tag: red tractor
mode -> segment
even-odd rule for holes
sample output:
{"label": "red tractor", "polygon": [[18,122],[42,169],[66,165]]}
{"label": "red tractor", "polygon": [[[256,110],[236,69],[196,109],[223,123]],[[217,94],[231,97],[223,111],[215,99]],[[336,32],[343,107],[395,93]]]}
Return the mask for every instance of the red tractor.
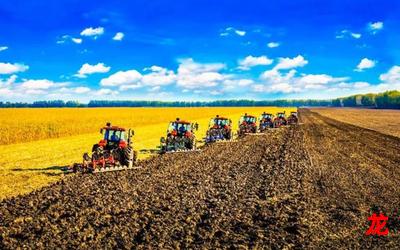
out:
{"label": "red tractor", "polygon": [[162,136],[160,140],[161,145],[160,146],[160,153],[176,152],[183,151],[192,151],[196,150],[196,139],[194,131],[198,129],[198,123],[189,123],[191,122],[181,120],[178,118],[174,121],[170,122],[169,126],[167,130],[167,134],[166,138]]}
{"label": "red tractor", "polygon": [[265,132],[268,128],[272,128],[274,127],[273,118],[274,117],[273,114],[267,113],[265,112],[264,111],[259,120],[259,132]]}
{"label": "red tractor", "polygon": [[257,119],[255,116],[249,115],[246,113],[243,117],[242,115],[239,121],[239,125],[238,136],[242,136],[246,134],[256,133],[257,131],[257,124],[256,126]]}
{"label": "red tractor", "polygon": [[230,140],[232,139],[232,122],[230,119],[217,115],[216,117],[211,119],[209,125],[209,127],[207,131],[205,141],[206,143],[210,143],[219,141]]}
{"label": "red tractor", "polygon": [[287,121],[286,117],[285,112],[279,112],[278,114],[277,112],[277,116],[274,119],[274,128],[277,128],[282,126],[287,125]]}
{"label": "red tractor", "polygon": [[67,172],[101,172],[121,170],[133,167],[137,157],[137,152],[133,150],[132,137],[134,135],[134,131],[130,129],[128,131],[124,128],[116,126],[112,126],[108,122],[105,127],[101,128],[100,133],[104,136],[98,143],[93,145],[91,156],[86,152],[83,156],[83,164],[74,164],[71,168],[67,168]]}
{"label": "red tractor", "polygon": [[298,116],[297,112],[291,112],[291,114],[288,118],[288,123],[289,125],[293,125],[298,123]]}

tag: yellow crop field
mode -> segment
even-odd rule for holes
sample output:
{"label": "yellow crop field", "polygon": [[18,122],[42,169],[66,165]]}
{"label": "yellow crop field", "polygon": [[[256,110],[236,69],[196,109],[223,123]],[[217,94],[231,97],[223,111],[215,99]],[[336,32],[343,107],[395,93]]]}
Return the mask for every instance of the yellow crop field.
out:
{"label": "yellow crop field", "polygon": [[[296,109],[294,108],[258,107],[231,107],[227,108],[78,108],[30,109],[0,109],[0,121],[2,125],[0,129],[0,199],[26,193],[62,178],[60,167],[68,165],[74,162],[81,162],[82,153],[89,151],[94,143],[100,140],[99,128],[105,125],[108,121],[115,125],[135,129],[135,135],[133,139],[135,149],[139,151],[143,149],[155,149],[159,144],[160,137],[165,135],[168,123],[178,117],[199,124],[199,129],[196,134],[198,140],[205,136],[209,120],[217,114],[228,117],[233,121],[234,131],[236,131],[239,117],[246,112],[258,116],[264,111],[272,113],[285,110],[287,113]],[[149,156],[149,154],[139,154],[139,160]]]}

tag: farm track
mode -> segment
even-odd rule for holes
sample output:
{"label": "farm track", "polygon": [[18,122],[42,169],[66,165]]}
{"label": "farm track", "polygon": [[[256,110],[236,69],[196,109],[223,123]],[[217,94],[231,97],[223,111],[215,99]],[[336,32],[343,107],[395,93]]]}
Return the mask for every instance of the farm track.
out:
{"label": "farm track", "polygon": [[[27,195],[5,200],[0,203],[0,249],[21,247],[36,248],[106,248],[217,248],[221,247],[280,248],[361,248],[374,246],[395,247],[400,243],[398,234],[377,238],[366,237],[364,233],[368,226],[367,218],[371,213],[370,208],[381,208],[386,214],[400,208],[400,157],[399,153],[400,139],[384,135],[336,121],[306,110],[300,110],[301,125],[277,129],[260,136],[247,136],[238,142],[212,144],[200,152],[170,154],[140,162],[142,170],[103,173],[94,175],[79,175],[69,176],[55,184]],[[388,224],[391,232],[400,226],[392,219]]]}

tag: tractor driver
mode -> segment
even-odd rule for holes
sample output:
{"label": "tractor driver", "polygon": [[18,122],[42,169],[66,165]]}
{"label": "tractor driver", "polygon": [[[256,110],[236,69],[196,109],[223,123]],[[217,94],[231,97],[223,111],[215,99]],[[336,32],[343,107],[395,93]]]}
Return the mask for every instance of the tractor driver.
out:
{"label": "tractor driver", "polygon": [[179,131],[179,132],[182,136],[186,131],[184,124],[180,124]]}
{"label": "tractor driver", "polygon": [[119,138],[117,134],[116,135],[116,131],[113,131],[113,133],[111,137],[111,141],[119,141]]}

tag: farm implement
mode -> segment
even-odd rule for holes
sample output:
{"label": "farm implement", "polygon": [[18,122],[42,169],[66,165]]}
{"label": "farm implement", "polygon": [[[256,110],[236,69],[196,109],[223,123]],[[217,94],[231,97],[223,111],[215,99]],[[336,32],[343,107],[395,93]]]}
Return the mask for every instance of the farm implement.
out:
{"label": "farm implement", "polygon": [[274,127],[273,118],[274,118],[273,114],[263,112],[259,120],[259,132],[262,133],[266,131],[267,131],[268,128],[272,128]]}
{"label": "farm implement", "polygon": [[291,112],[291,114],[288,118],[287,123],[290,125],[298,124],[298,116],[297,112]]}
{"label": "farm implement", "polygon": [[239,122],[238,136],[240,137],[246,134],[256,134],[257,132],[257,124],[256,126],[257,119],[255,116],[249,115],[246,112],[245,115],[241,116]]}
{"label": "farm implement", "polygon": [[287,121],[285,112],[279,112],[275,118],[274,117],[273,124],[274,128],[279,128],[279,127],[287,125],[288,123]]}
{"label": "farm implement", "polygon": [[124,128],[116,126],[112,126],[108,122],[105,127],[101,128],[100,133],[104,136],[98,143],[93,145],[91,155],[88,153],[84,153],[82,163],[76,163],[63,170],[67,173],[76,172],[86,172],[90,173],[114,171],[138,168],[134,166],[137,156],[137,152],[133,150],[132,137],[134,135],[134,131],[130,129],[127,130]]}
{"label": "farm implement", "polygon": [[216,117],[211,119],[209,125],[209,127],[206,134],[205,141],[206,144],[216,142],[227,142],[231,141],[233,137],[232,128],[232,122],[230,119],[217,115]]}
{"label": "farm implement", "polygon": [[168,153],[185,152],[189,152],[198,151],[196,144],[196,138],[194,132],[196,130],[198,130],[198,123],[193,123],[186,121],[181,120],[178,118],[174,121],[170,122],[167,131],[167,137],[161,137],[160,142],[160,154]]}

